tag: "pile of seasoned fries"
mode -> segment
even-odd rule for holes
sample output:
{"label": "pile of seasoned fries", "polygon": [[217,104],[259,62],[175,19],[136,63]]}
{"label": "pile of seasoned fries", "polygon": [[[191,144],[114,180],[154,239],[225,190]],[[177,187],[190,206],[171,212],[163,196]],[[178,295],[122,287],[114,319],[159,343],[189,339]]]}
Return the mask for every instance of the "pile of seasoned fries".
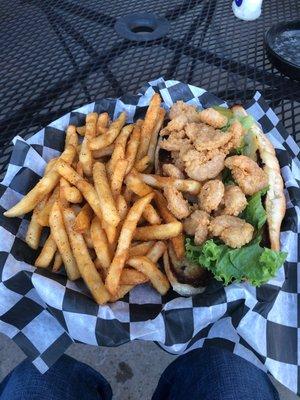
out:
{"label": "pile of seasoned fries", "polygon": [[191,193],[199,193],[201,183],[188,179],[184,180],[158,176],[149,174],[154,168],[154,158],[158,135],[162,127],[165,115],[159,94],[155,94],[152,98],[144,120],[139,120],[134,124],[126,125],[126,113],[121,113],[116,120],[111,122],[107,113],[98,114],[94,112],[86,115],[86,124],[82,127],[68,126],[66,133],[65,148],[60,157],[52,159],[46,167],[44,176],[30,192],[16,205],[3,214],[7,217],[17,217],[33,210],[31,219],[26,236],[26,242],[32,249],[38,249],[43,228],[49,226],[50,234],[42,247],[38,257],[35,262],[36,267],[44,268],[51,267],[54,272],[59,271],[63,264],[70,281],[82,277],[97,303],[101,304],[121,298],[136,285],[150,281],[160,294],[165,294],[171,285],[157,263],[162,256],[167,261],[167,240],[171,241],[176,255],[180,260],[184,255],[184,241],[181,222],[177,221],[167,208],[166,201],[162,193],[156,190],[170,184],[181,190]]}

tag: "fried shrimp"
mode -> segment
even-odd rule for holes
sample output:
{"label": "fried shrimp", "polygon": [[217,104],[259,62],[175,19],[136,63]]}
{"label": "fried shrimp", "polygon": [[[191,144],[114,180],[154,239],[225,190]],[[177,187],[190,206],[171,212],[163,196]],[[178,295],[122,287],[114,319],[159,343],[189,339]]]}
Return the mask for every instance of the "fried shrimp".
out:
{"label": "fried shrimp", "polygon": [[229,142],[232,136],[230,132],[223,132],[205,124],[199,123],[201,124],[187,124],[186,129],[186,134],[190,137],[188,131],[194,132],[194,146],[198,151],[211,150],[219,148],[225,145]]}
{"label": "fried shrimp", "polygon": [[196,158],[185,161],[185,171],[189,177],[195,180],[202,181],[214,178],[223,170],[224,164],[225,154],[217,154],[211,159],[200,165]]}
{"label": "fried shrimp", "polygon": [[184,175],[182,171],[177,167],[175,165],[171,164],[167,163],[169,164],[163,164],[162,168],[164,175],[180,179],[184,179]]}
{"label": "fried shrimp", "polygon": [[189,138],[185,138],[185,133],[182,129],[182,131],[173,131],[168,137],[168,138],[160,142],[160,147],[168,151],[178,151],[183,147],[187,146],[190,142]]}
{"label": "fried shrimp", "polygon": [[241,155],[237,156],[228,157],[225,161],[225,166],[229,168],[231,171],[234,179],[246,195],[250,195],[254,194],[268,185],[268,178],[265,172],[258,165],[255,161],[246,156]]}
{"label": "fried shrimp", "polygon": [[200,208],[208,213],[212,211],[217,209],[223,198],[225,189],[223,184],[222,181],[216,179],[214,180],[210,180],[204,184],[200,191],[199,196],[198,194],[199,206]]}
{"label": "fried shrimp", "polygon": [[246,208],[247,204],[247,200],[245,195],[239,187],[235,185],[229,185],[225,187],[224,202],[224,208],[221,212],[221,214],[231,215],[233,216],[237,216]]}
{"label": "fried shrimp", "polygon": [[230,141],[232,145],[232,148],[236,148],[240,147],[242,143],[242,139],[244,135],[244,131],[243,127],[239,121],[237,120],[233,122],[229,129],[229,131],[231,134],[231,139]]}
{"label": "fried shrimp", "polygon": [[179,115],[170,121],[168,123],[166,127],[160,131],[160,136],[166,136],[170,134],[175,131],[179,131],[183,130],[188,120],[184,114],[180,115]]}
{"label": "fried shrimp", "polygon": [[197,245],[199,245],[203,243],[206,239],[208,235],[208,227],[210,222],[210,218],[209,214],[204,211],[200,210],[195,210],[189,217],[184,220],[183,225],[184,231],[189,235],[190,235],[194,236],[194,240]]}
{"label": "fried shrimp", "polygon": [[253,237],[254,227],[250,224],[239,218],[232,216],[227,215],[223,215],[217,217],[212,220],[209,226],[209,231],[212,236],[216,236],[220,238],[224,243],[230,247],[235,248],[240,248],[251,241],[252,237]]}
{"label": "fried shrimp", "polygon": [[228,118],[219,112],[212,108],[209,108],[205,109],[199,113],[201,121],[215,128],[220,128],[224,127],[227,123],[228,122]]}
{"label": "fried shrimp", "polygon": [[185,103],[182,101],[178,101],[171,107],[170,111],[169,116],[171,120],[172,120],[177,117],[183,115],[187,118],[188,122],[200,122],[200,118],[195,106],[189,105]]}
{"label": "fried shrimp", "polygon": [[164,188],[164,195],[167,201],[167,206],[169,210],[177,219],[182,219],[187,217],[190,213],[191,212],[188,201],[185,200],[181,192],[180,192],[175,188],[172,186],[168,186]]}

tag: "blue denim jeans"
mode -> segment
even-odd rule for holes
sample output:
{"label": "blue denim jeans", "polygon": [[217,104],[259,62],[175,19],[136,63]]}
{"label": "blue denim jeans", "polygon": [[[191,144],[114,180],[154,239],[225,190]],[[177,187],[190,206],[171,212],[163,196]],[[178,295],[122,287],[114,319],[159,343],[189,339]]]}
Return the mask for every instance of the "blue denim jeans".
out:
{"label": "blue denim jeans", "polygon": [[[169,365],[162,375],[151,400],[279,400],[279,395],[266,374],[248,362],[224,349],[213,347],[208,347],[203,349],[198,349],[179,357]],[[24,361],[9,374],[0,385],[0,400],[112,400],[112,389],[103,376],[85,364],[77,361],[68,356],[62,356],[52,368],[42,376],[29,361]]]}

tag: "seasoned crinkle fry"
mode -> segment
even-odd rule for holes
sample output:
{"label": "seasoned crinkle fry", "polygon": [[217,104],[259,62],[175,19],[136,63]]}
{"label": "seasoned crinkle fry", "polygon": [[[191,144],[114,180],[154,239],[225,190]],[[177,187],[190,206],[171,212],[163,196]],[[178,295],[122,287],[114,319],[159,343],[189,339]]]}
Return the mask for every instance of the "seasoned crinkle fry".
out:
{"label": "seasoned crinkle fry", "polygon": [[82,208],[78,214],[77,214],[74,225],[74,230],[79,233],[83,233],[89,229],[91,220],[93,215],[93,211],[89,204],[87,202]]}
{"label": "seasoned crinkle fry", "polygon": [[[166,200],[163,195],[159,192],[155,190],[155,196],[154,200],[160,214],[164,221],[168,223],[177,221],[175,217],[174,217],[168,209]],[[184,236],[181,232],[179,235],[171,239],[172,244],[177,258],[180,260],[184,257],[185,252],[184,241]]]}
{"label": "seasoned crinkle fry", "polygon": [[102,220],[102,215],[100,201],[96,191],[92,185],[81,177],[75,170],[63,161],[58,160],[56,165],[56,169],[58,173],[70,182],[70,183],[78,188],[97,216]]}
{"label": "seasoned crinkle fry", "polygon": [[170,287],[170,283],[166,277],[159,269],[156,264],[146,257],[140,256],[142,257],[136,257],[130,258],[127,262],[130,266],[136,269],[146,275],[150,280],[152,284],[155,288],[161,295],[165,295],[168,291]]}
{"label": "seasoned crinkle fry", "polygon": [[116,251],[112,262],[110,266],[108,275],[106,279],[106,286],[110,293],[114,295],[117,293],[118,288],[120,280],[121,273],[127,258],[131,241],[138,222],[147,204],[149,204],[153,198],[153,194],[150,194],[136,201],[129,211],[122,227],[120,234]]}
{"label": "seasoned crinkle fry", "polygon": [[158,112],[158,115],[155,126],[152,133],[151,137],[147,154],[149,158],[149,169],[151,169],[154,164],[155,150],[157,145],[158,135],[162,126],[164,120],[165,114],[165,110],[161,108],[160,108]]}
{"label": "seasoned crinkle fry", "polygon": [[86,124],[85,137],[89,140],[96,136],[97,134],[97,126],[98,114],[94,112],[87,114],[86,119]]}
{"label": "seasoned crinkle fry", "polygon": [[100,264],[105,270],[108,270],[111,262],[111,255],[108,241],[105,233],[101,226],[99,219],[96,217],[94,217],[91,226],[91,236],[96,254]]}
{"label": "seasoned crinkle fry", "polygon": [[114,149],[109,162],[108,163],[108,168],[110,175],[112,174],[115,168],[118,161],[122,159],[125,159],[125,152],[127,140],[133,129],[133,125],[125,125],[127,126],[123,127],[119,135],[115,141],[114,145]]}
{"label": "seasoned crinkle fry", "polygon": [[92,139],[90,143],[90,148],[91,150],[95,150],[102,149],[114,142],[115,138],[116,139],[120,132],[126,121],[126,113],[122,112],[116,120],[112,122],[107,132],[103,134]]}
{"label": "seasoned crinkle fry", "polygon": [[72,227],[75,221],[75,216],[74,212],[70,209],[65,209],[63,212],[65,224],[67,229],[73,253],[77,262],[80,274],[88,287],[95,300],[99,304],[103,304],[109,301],[110,296],[102,281],[101,277],[97,271],[93,262],[90,256],[89,252],[82,235],[74,231]]}
{"label": "seasoned crinkle fry", "polygon": [[161,101],[160,95],[157,93],[155,93],[152,98],[148,107],[142,127],[141,132],[141,137],[137,155],[137,161],[146,155],[147,155],[152,134],[156,124],[157,118],[159,112]]}
{"label": "seasoned crinkle fry", "polygon": [[47,202],[48,198],[48,196],[46,196],[35,208],[33,211],[31,219],[26,235],[25,240],[29,247],[36,249],[38,248],[42,231],[43,227],[43,226],[38,223],[38,217],[39,213],[45,206]]}
{"label": "seasoned crinkle fry", "polygon": [[93,173],[94,183],[99,199],[101,199],[100,203],[103,219],[108,223],[114,226],[118,225],[120,221],[120,217],[114,200],[110,186],[107,178],[105,164],[98,162],[96,162],[93,167]]}
{"label": "seasoned crinkle fry", "polygon": [[126,150],[125,158],[128,162],[126,173],[127,174],[130,172],[135,162],[138,149],[140,141],[142,120],[138,120],[134,127],[133,131],[129,139]]}
{"label": "seasoned crinkle fry", "polygon": [[137,240],[147,241],[150,240],[163,240],[173,238],[179,235],[182,231],[182,223],[178,222],[171,222],[166,224],[156,225],[141,227],[136,228],[134,235],[134,239]]}
{"label": "seasoned crinkle fry", "polygon": [[157,175],[151,174],[146,174],[140,173],[139,176],[144,183],[153,187],[158,188],[163,188],[166,186],[173,186],[175,189],[192,194],[198,194],[201,188],[201,183],[197,181],[190,179],[177,179],[170,177],[165,177]]}
{"label": "seasoned crinkle fry", "polygon": [[57,248],[57,247],[56,243],[51,234],[50,234],[45,243],[39,255],[34,264],[36,267],[47,268],[50,264],[56,252]]}
{"label": "seasoned crinkle fry", "polygon": [[[49,193],[51,192],[58,183],[61,176],[57,173],[56,168],[52,168],[37,184],[30,192],[26,195],[13,207],[5,212],[4,211],[4,216],[9,217],[14,217],[22,215],[27,213],[34,209],[37,204]],[[56,162],[57,163],[60,161],[65,162],[66,165],[71,164],[76,154],[76,151],[74,147],[70,145],[64,151]]]}
{"label": "seasoned crinkle fry", "polygon": [[76,261],[71,250],[70,244],[64,223],[63,216],[58,203],[59,202],[55,202],[52,208],[49,219],[51,234],[55,241],[59,251],[62,257],[64,265],[66,269],[67,274],[70,280],[75,280],[79,278],[80,274],[77,266]]}

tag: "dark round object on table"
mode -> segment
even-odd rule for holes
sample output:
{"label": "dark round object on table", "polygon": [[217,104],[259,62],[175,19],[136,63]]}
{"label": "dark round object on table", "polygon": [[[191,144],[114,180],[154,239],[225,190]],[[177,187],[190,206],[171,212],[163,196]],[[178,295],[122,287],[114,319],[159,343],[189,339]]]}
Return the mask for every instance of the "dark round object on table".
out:
{"label": "dark round object on table", "polygon": [[294,79],[300,80],[300,19],[288,22],[283,22],[273,25],[267,32],[265,38],[265,44],[269,60],[277,69],[286,75]]}

